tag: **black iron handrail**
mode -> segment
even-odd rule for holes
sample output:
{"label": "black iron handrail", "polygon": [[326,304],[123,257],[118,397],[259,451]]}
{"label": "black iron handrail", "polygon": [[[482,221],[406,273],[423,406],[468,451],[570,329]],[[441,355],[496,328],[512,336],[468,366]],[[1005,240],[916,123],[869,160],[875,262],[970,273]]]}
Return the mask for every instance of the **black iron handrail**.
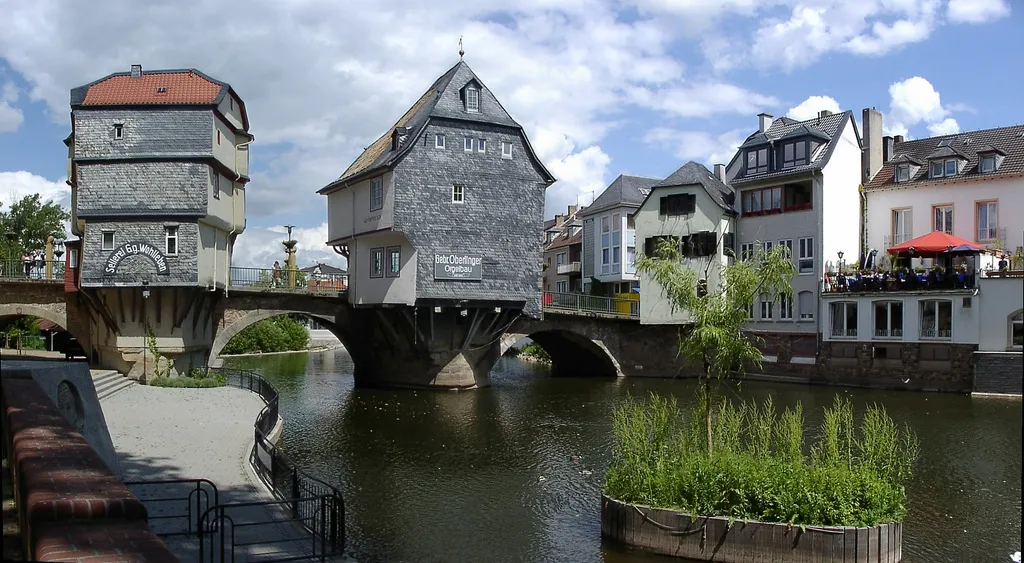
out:
{"label": "black iron handrail", "polygon": [[182,519],[186,521],[186,529],[169,531],[156,529],[153,531],[159,536],[200,535],[201,528],[200,524],[201,517],[207,509],[219,505],[219,493],[217,487],[212,481],[202,478],[194,479],[134,480],[124,481],[130,488],[135,486],[172,485],[190,485],[188,494],[184,496],[171,496],[159,497],[145,496],[133,490],[134,494],[146,504],[185,502],[185,511],[176,513],[153,515],[148,515],[148,521]]}
{"label": "black iron handrail", "polygon": [[[226,385],[248,390],[260,396],[266,404],[258,415],[254,424],[254,445],[250,455],[250,462],[255,472],[281,502],[291,502],[293,514],[311,534],[317,535],[317,530],[326,530],[329,534],[327,540],[331,553],[342,553],[345,543],[344,501],[339,489],[302,471],[286,453],[268,438],[277,424],[279,413],[279,394],[273,386],[256,372],[226,368],[208,368],[209,372],[223,377]],[[327,526],[316,520],[316,514],[304,514],[299,499],[325,497],[331,497],[331,506],[336,510],[330,513],[331,525]]]}
{"label": "black iron handrail", "polygon": [[[299,552],[277,557],[258,557],[262,563],[317,559],[323,562],[328,556],[341,553],[331,542],[341,534],[339,529],[343,524],[340,515],[344,509],[337,504],[338,497],[329,494],[321,495],[278,500],[228,503],[211,507],[204,512],[200,519],[201,536],[200,541],[199,561],[235,561],[235,548],[257,547],[265,549],[277,545],[296,545]],[[296,521],[300,523],[311,533],[311,538],[284,537],[276,540],[257,539],[250,541],[240,541],[235,532],[252,528],[259,530],[254,532],[258,537],[265,528]],[[257,506],[273,516],[266,519],[253,520],[244,518],[242,513]],[[310,541],[308,548],[301,545],[302,541]]]}

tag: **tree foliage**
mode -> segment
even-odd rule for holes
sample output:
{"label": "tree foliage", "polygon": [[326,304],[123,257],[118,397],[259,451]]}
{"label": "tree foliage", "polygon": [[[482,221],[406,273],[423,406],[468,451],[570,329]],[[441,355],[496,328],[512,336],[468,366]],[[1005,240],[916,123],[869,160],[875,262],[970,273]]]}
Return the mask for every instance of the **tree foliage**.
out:
{"label": "tree foliage", "polygon": [[307,350],[309,342],[309,333],[303,325],[289,316],[283,315],[259,321],[243,329],[228,342],[223,351],[224,354],[262,353]]}
{"label": "tree foliage", "polygon": [[40,194],[30,194],[10,204],[8,209],[4,210],[2,202],[0,204],[0,257],[19,258],[26,252],[31,252],[45,248],[47,237],[52,236],[56,239],[66,238],[64,223],[70,219],[70,213],[55,202],[42,202]]}
{"label": "tree foliage", "polygon": [[39,319],[31,316],[23,316],[15,318],[0,320],[0,344],[8,348],[45,350],[45,344],[41,335]]}

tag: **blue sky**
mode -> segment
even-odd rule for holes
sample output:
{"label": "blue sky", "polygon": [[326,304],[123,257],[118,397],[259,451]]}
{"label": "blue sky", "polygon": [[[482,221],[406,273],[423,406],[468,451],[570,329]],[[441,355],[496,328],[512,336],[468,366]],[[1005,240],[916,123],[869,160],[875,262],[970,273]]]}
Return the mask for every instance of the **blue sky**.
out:
{"label": "blue sky", "polygon": [[240,265],[268,263],[278,256],[281,224],[298,224],[300,263],[319,259],[338,264],[338,257],[325,246],[326,201],[314,192],[341,173],[366,145],[388,128],[434,79],[458,60],[458,37],[464,36],[467,62],[519,122],[559,182],[549,189],[547,216],[574,202],[588,203],[619,173],[664,177],[690,159],[710,165],[731,159],[735,146],[756,127],[756,113],[810,117],[820,109],[860,111],[872,106],[883,112],[886,131],[916,137],[1024,123],[1020,94],[1024,80],[1016,53],[1024,53],[1024,8],[1006,0],[580,0],[525,0],[510,12],[497,0],[479,0],[470,8],[445,0],[425,4],[403,0],[388,8],[348,7],[342,14],[330,0],[225,2],[218,1],[112,0],[98,7],[68,0],[33,2],[0,0],[0,13],[14,14],[0,22],[0,201],[35,191],[67,204],[65,138],[69,132],[68,89],[139,63],[148,69],[194,67],[232,84],[247,104],[255,140],[251,154],[253,178],[247,190],[248,224],[235,253]]}

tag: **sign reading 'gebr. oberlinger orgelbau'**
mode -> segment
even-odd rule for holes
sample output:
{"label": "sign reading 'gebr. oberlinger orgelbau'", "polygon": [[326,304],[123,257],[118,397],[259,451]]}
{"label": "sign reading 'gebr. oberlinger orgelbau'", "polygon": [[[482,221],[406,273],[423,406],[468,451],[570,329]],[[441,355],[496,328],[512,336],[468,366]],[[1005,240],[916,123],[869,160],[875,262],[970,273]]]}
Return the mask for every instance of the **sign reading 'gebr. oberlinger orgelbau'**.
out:
{"label": "sign reading 'gebr. oberlinger orgelbau'", "polygon": [[477,281],[482,280],[482,256],[465,254],[434,254],[434,280],[462,280]]}

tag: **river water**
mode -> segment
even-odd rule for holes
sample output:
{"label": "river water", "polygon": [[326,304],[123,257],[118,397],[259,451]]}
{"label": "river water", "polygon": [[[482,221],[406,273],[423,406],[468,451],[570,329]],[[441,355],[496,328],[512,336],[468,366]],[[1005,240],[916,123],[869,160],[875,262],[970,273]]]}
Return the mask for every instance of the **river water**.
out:
{"label": "river water", "polygon": [[[604,470],[610,461],[611,411],[625,395],[674,394],[684,406],[690,403],[694,383],[682,380],[553,378],[547,366],[504,357],[494,366],[491,388],[462,392],[362,389],[353,387],[351,360],[343,348],[332,352],[229,358],[226,366],[260,371],[279,389],[287,452],[309,473],[341,488],[346,501],[347,551],[359,561],[465,561],[656,562],[680,560],[646,555],[610,544],[600,536],[599,499]],[[923,450],[910,487],[904,535],[904,561],[913,562],[1009,561],[1009,554],[1021,548],[1022,408],[1021,400],[744,382],[737,395],[761,399],[771,394],[778,408],[801,401],[809,424],[817,424],[821,408],[831,404],[836,393],[848,395],[858,410],[874,402],[884,405],[898,423],[907,422],[917,431]]]}

